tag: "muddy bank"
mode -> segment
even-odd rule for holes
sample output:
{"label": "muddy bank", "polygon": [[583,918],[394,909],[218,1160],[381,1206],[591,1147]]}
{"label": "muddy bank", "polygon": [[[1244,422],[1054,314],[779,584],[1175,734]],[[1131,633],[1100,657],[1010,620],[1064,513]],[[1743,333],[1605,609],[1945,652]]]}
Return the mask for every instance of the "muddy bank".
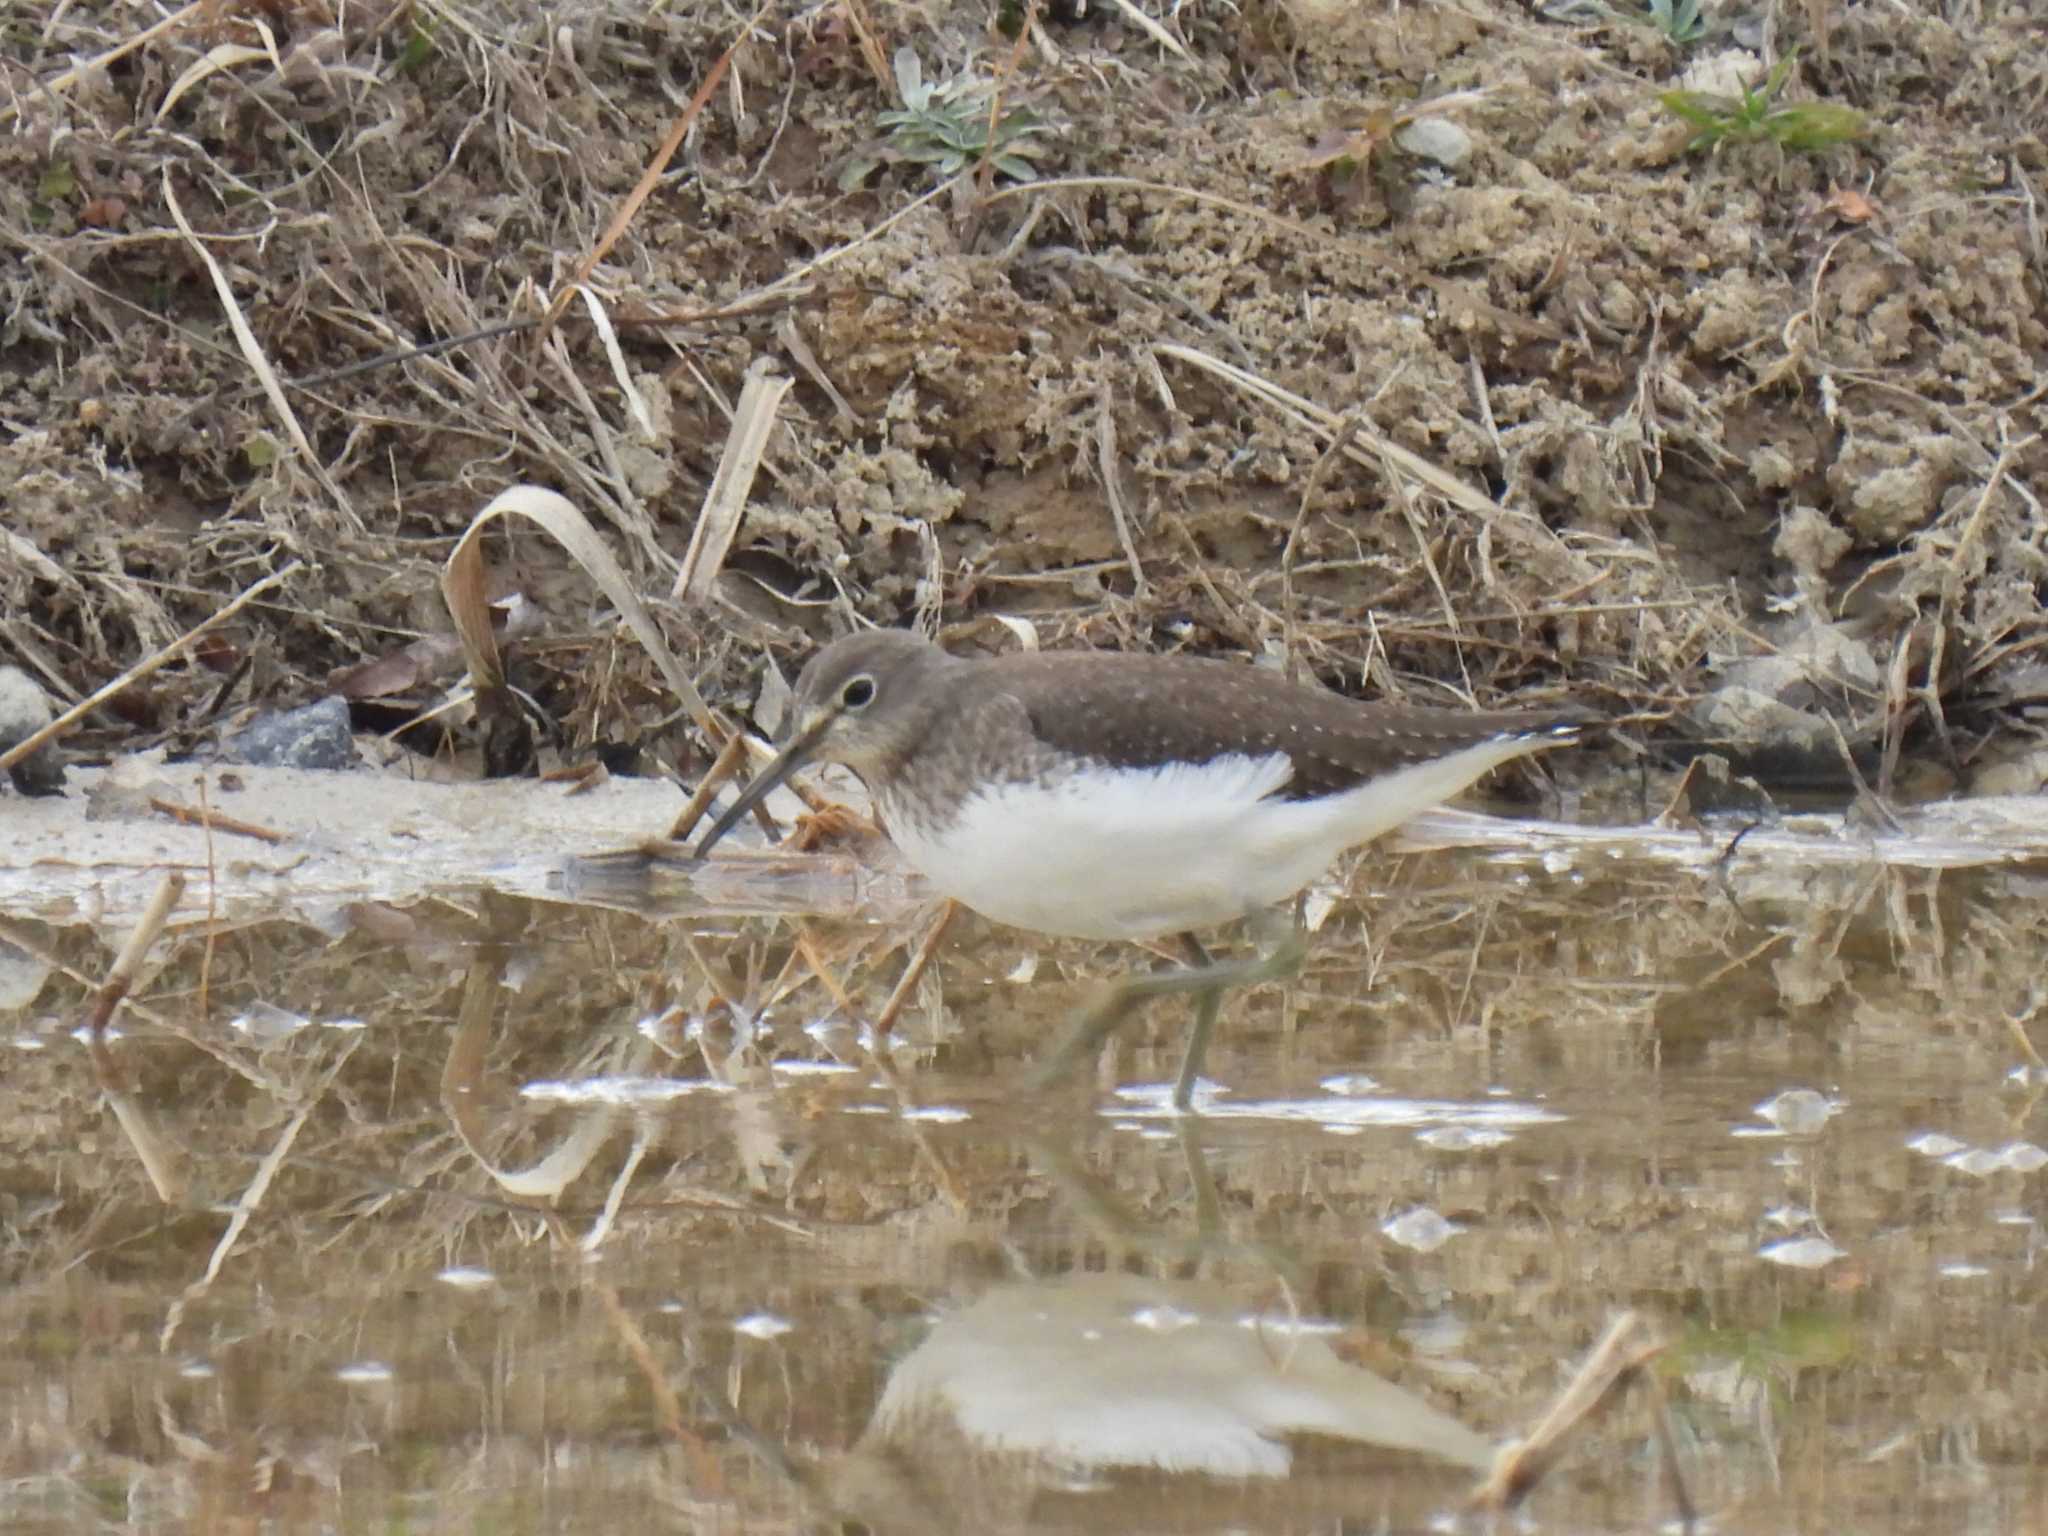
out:
{"label": "muddy bank", "polygon": [[[1337,687],[1489,702],[1570,687],[1651,739],[1796,744],[1791,774],[1838,769],[1845,740],[1880,789],[1931,763],[1930,787],[2036,788],[2044,255],[2035,197],[2048,154],[2024,107],[2042,88],[2039,27],[2018,10],[1957,20],[1830,5],[1764,24],[1718,11],[1691,41],[1610,12],[1543,18],[1511,6],[1183,7],[1143,28],[1122,8],[1038,15],[1016,43],[982,9],[832,6],[740,30],[724,12],[596,5],[567,22],[510,4],[190,8],[143,36],[114,13],[31,5],[9,12],[0,230],[11,252],[0,468],[0,648],[68,703],[297,554],[311,567],[190,658],[91,718],[74,753],[202,743],[248,709],[316,698],[332,672],[447,633],[438,565],[476,507],[513,481],[553,484],[589,513],[647,594],[670,590],[749,366],[796,379],[718,579],[661,618],[716,700],[744,710],[765,648],[784,659],[855,618],[977,629],[992,615],[1029,618],[1047,643],[1291,654]],[[702,746],[556,549],[515,533],[494,547],[494,587],[534,605],[514,678],[560,726],[563,749],[642,742],[687,765]],[[1770,109],[1860,114],[1841,141],[1803,149],[1757,128],[1703,147],[1663,94],[1755,85],[1790,57]],[[643,204],[624,217],[633,187],[726,49],[730,65]],[[410,348],[537,318],[624,218],[560,322],[420,354]],[[434,702],[442,680],[424,677],[358,717],[383,729]]]}

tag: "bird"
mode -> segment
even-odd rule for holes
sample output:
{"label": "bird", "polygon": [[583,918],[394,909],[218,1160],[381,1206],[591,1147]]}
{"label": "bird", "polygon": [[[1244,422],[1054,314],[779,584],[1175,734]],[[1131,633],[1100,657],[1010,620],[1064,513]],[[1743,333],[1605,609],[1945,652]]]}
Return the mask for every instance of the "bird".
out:
{"label": "bird", "polygon": [[1078,1021],[1036,1076],[1043,1081],[1101,1040],[1143,999],[1173,992],[1197,994],[1197,1017],[1173,1092],[1175,1107],[1189,1109],[1223,990],[1292,973],[1306,951],[1298,932],[1256,960],[1214,965],[1195,932],[1261,913],[1299,894],[1341,855],[1449,799],[1504,762],[1577,741],[1591,717],[1583,708],[1478,713],[1353,700],[1246,663],[1200,657],[1095,651],[1037,651],[958,657],[912,631],[878,628],[827,643],[799,673],[780,751],[703,835],[693,855],[701,860],[766,796],[807,763],[842,763],[864,783],[891,841],[934,889],[994,922],[1051,936],[1132,941],[1179,935],[1191,965],[1127,978]]}

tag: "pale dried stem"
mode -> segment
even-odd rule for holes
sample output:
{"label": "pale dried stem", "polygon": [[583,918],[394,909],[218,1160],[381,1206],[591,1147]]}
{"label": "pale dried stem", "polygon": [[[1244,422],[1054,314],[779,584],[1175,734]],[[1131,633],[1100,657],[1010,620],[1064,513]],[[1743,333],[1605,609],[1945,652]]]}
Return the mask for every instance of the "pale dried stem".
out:
{"label": "pale dried stem", "polygon": [[1542,1480],[1583,1426],[1621,1390],[1636,1380],[1644,1367],[1666,1347],[1652,1336],[1641,1316],[1627,1311],[1615,1320],[1536,1427],[1522,1440],[1503,1449],[1489,1478],[1467,1499],[1471,1508],[1513,1508]]}
{"label": "pale dried stem", "polygon": [[877,1037],[885,1037],[891,1032],[900,1013],[936,954],[943,938],[959,911],[959,904],[948,899],[915,951],[908,966],[874,1021],[874,1029]]}

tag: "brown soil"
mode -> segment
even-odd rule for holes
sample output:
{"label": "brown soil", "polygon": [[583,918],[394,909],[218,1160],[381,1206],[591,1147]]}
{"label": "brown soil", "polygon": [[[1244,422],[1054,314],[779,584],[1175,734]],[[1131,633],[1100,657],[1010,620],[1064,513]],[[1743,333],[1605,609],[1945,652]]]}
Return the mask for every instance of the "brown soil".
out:
{"label": "brown soil", "polygon": [[[1954,780],[2032,789],[2043,545],[2047,32],[2028,6],[1957,7],[1952,18],[1825,0],[1757,19],[1710,11],[1715,36],[1686,47],[1613,14],[1557,18],[1495,0],[1449,5],[1142,4],[1184,52],[1169,51],[1108,0],[1077,21],[1045,9],[1013,45],[985,7],[837,3],[769,15],[749,32],[657,187],[607,248],[601,237],[741,26],[725,8],[594,2],[568,11],[497,1],[197,3],[145,39],[119,31],[130,11],[38,1],[0,17],[0,234],[9,248],[0,361],[0,649],[67,702],[93,690],[295,555],[308,571],[71,739],[79,753],[193,740],[238,709],[313,698],[331,671],[448,631],[437,580],[451,543],[490,495],[519,481],[553,486],[583,507],[649,595],[667,594],[751,364],[796,378],[714,599],[666,609],[662,620],[713,696],[744,712],[764,642],[784,661],[850,621],[1031,619],[1046,643],[1293,653],[1333,684],[1494,699],[1574,689],[1662,740],[1781,746],[1797,721],[1834,721],[1891,787],[1901,744]],[[516,531],[497,546],[497,579],[545,614],[514,675],[583,742],[639,738],[674,707],[553,546]],[[928,83],[973,74],[1044,120],[1033,187],[973,163],[949,187],[877,119],[903,103],[888,58],[909,48]],[[1698,149],[1658,96],[1683,84],[1754,81],[1797,48],[1778,106],[1854,107],[1868,132],[1810,153],[1765,138]],[[536,317],[600,249],[588,286],[617,329],[618,367],[579,297],[559,320],[420,354],[409,349]],[[1470,138],[1450,167],[1407,154],[1396,127],[1446,92],[1484,93],[1432,115]],[[1392,463],[1402,449],[1466,487],[1457,497]],[[1302,396],[1321,417],[1274,406],[1246,378]],[[251,354],[287,381],[273,400]]]}

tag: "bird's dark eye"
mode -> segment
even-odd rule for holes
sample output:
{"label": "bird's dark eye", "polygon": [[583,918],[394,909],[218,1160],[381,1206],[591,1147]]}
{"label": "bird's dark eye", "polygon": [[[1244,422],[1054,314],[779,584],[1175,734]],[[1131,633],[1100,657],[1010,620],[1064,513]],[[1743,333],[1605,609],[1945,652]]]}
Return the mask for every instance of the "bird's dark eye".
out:
{"label": "bird's dark eye", "polygon": [[872,702],[877,688],[872,677],[861,675],[849,680],[844,686],[841,693],[841,702],[843,707],[850,710],[861,710]]}

